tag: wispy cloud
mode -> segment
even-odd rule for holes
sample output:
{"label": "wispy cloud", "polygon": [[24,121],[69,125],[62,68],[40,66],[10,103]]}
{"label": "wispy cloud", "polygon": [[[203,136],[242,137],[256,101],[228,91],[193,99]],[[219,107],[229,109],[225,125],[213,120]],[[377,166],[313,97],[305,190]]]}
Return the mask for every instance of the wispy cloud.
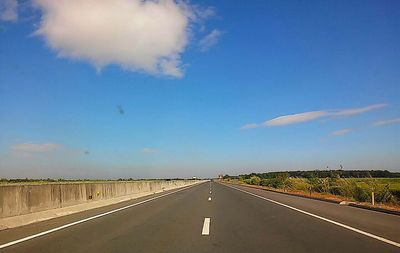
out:
{"label": "wispy cloud", "polygon": [[347,134],[352,131],[352,129],[346,128],[347,129],[343,129],[337,130],[332,132],[331,135],[336,136],[342,136]]}
{"label": "wispy cloud", "polygon": [[323,118],[347,117],[356,115],[383,108],[388,105],[385,104],[375,104],[364,107],[358,108],[329,110],[313,111],[287,115],[277,117],[259,124],[251,123],[253,124],[248,124],[244,125],[241,129],[251,129],[263,127],[282,126],[300,123],[307,122]]}
{"label": "wispy cloud", "polygon": [[205,36],[199,41],[199,45],[200,51],[204,52],[209,50],[209,49],[215,45],[216,45],[220,38],[223,34],[223,32],[217,29],[215,29]]}
{"label": "wispy cloud", "polygon": [[383,108],[387,106],[387,104],[376,104],[372,105],[360,108],[356,108],[340,110],[332,111],[330,112],[331,116],[351,116],[367,112],[374,110]]}
{"label": "wispy cloud", "polygon": [[142,149],[142,153],[147,154],[154,154],[159,152],[159,150],[155,148],[147,147],[146,147]]}
{"label": "wispy cloud", "polygon": [[259,125],[254,123],[249,123],[251,124],[247,124],[241,127],[241,129],[252,129],[260,127]]}
{"label": "wispy cloud", "polygon": [[281,116],[267,121],[262,124],[262,126],[280,126],[298,123],[310,121],[326,116],[327,116],[328,112],[324,111],[311,111],[313,112],[308,112],[296,114]]}
{"label": "wispy cloud", "polygon": [[15,22],[18,20],[18,4],[17,0],[1,0],[0,3],[0,20],[6,21]]}
{"label": "wispy cloud", "polygon": [[59,57],[86,61],[91,63],[99,70],[108,65],[115,64],[127,70],[146,72],[152,74],[179,77],[183,77],[181,55],[185,50],[194,26],[193,24],[201,23],[203,19],[207,18],[214,12],[207,8],[201,8],[186,1],[165,0],[161,1],[121,0],[106,1],[90,0],[33,0],[35,6],[42,11],[42,18],[36,34],[44,38],[50,48],[57,52]]}
{"label": "wispy cloud", "polygon": [[400,124],[400,118],[394,118],[396,119],[383,120],[377,121],[372,124],[375,126],[380,126],[387,125],[396,124]]}
{"label": "wispy cloud", "polygon": [[45,153],[54,151],[61,147],[59,146],[61,145],[54,143],[44,143],[40,144],[30,143],[24,143],[20,144],[16,144],[12,146],[11,145],[11,150],[15,152],[24,153],[31,153],[29,154],[38,153]]}

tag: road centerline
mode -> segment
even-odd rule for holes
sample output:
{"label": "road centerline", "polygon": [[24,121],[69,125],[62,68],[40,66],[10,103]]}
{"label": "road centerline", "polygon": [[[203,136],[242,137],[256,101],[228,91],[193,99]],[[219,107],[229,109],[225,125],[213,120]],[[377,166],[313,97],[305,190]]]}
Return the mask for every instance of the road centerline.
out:
{"label": "road centerline", "polygon": [[205,218],[204,221],[202,231],[202,235],[209,235],[210,225],[210,218]]}

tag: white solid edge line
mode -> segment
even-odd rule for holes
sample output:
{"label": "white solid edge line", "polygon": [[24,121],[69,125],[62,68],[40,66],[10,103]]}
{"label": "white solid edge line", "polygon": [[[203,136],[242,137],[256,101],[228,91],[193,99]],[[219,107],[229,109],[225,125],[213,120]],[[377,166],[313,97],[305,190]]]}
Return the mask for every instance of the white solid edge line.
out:
{"label": "white solid edge line", "polygon": [[93,216],[80,220],[70,223],[45,231],[35,234],[16,240],[0,245],[0,249],[2,249],[19,243],[33,239],[38,237],[58,231],[72,226],[92,220],[98,218],[126,209],[146,203],[166,196],[185,190],[198,185],[202,183],[197,183],[186,187],[182,188],[178,190],[171,192],[158,196],[138,202],[133,204],[116,209],[103,213]]}
{"label": "white solid edge line", "polygon": [[205,218],[204,221],[202,231],[202,235],[209,235],[210,223],[210,218]]}
{"label": "white solid edge line", "polygon": [[360,234],[373,238],[391,245],[398,247],[400,247],[400,243],[375,235],[347,225],[328,219],[314,214],[294,207],[287,205],[271,199],[266,198],[250,192],[230,186],[223,184],[223,185],[248,194],[259,198],[268,201],[285,207],[296,211],[319,219],[333,224],[347,229]]}

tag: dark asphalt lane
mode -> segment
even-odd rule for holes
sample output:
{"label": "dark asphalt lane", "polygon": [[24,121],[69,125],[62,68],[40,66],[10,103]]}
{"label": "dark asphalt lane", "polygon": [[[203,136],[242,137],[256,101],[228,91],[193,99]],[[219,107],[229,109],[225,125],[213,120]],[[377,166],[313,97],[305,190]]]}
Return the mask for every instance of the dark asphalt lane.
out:
{"label": "dark asphalt lane", "polygon": [[103,213],[117,209],[126,206],[150,199],[151,198],[157,197],[167,193],[177,191],[175,190],[171,190],[142,197],[135,199],[114,204],[93,209],[88,210],[57,218],[23,226],[11,229],[5,230],[0,230],[0,245],[5,243],[11,241],[34,234],[67,224],[75,221],[84,219]]}
{"label": "dark asphalt lane", "polygon": [[[218,242],[222,244],[227,241],[235,242],[233,245],[224,245],[224,251],[218,252],[400,252],[399,248],[393,246],[326,222],[303,214],[287,208],[255,197],[219,184],[213,184],[217,195],[215,203],[217,211],[214,224],[213,231],[215,238],[224,235]],[[229,226],[229,233],[224,233],[221,231],[226,231]],[[265,191],[259,190],[259,193],[264,194]],[[328,203],[319,201],[320,205]],[[286,198],[287,195],[279,194]],[[315,213],[319,216],[323,213]],[[277,202],[279,197],[275,197]],[[304,201],[304,197],[299,200]],[[249,190],[246,186],[245,190]]]}
{"label": "dark asphalt lane", "polygon": [[400,240],[400,216],[396,215],[390,214],[348,206],[311,199],[294,196],[258,189],[242,186],[234,185],[236,187],[249,192],[286,204],[317,215],[320,215],[326,218],[375,234],[391,240],[399,242]]}
{"label": "dark asphalt lane", "polygon": [[[204,183],[179,192],[90,221],[2,249],[1,252],[400,252],[399,248],[380,241],[264,200],[217,183],[212,183],[212,200],[208,202],[210,183]],[[20,238],[25,236],[36,227],[43,229],[52,225],[38,223],[29,227],[9,230],[0,232],[1,242],[6,233],[10,234],[9,238]],[[314,208],[315,214],[323,216],[328,208],[324,207],[318,208],[318,204],[305,204],[305,208]],[[201,235],[204,218],[211,218],[210,235]],[[63,222],[53,219],[53,225],[71,221],[71,217],[63,217]],[[340,219],[340,215],[332,213],[326,213],[332,219]],[[399,227],[390,232],[386,235],[397,235]],[[284,197],[274,196],[277,201],[288,201]],[[394,216],[393,221],[389,217],[390,222],[399,222],[399,217]],[[373,220],[375,213],[364,216]],[[375,223],[365,219],[366,224],[376,225]],[[379,221],[385,223],[385,218],[379,217]],[[298,198],[301,205],[306,200]],[[265,190],[256,193],[265,195]],[[394,228],[383,224],[384,228]],[[329,204],[324,202],[318,202],[322,205]],[[366,225],[365,230],[371,233]],[[74,218],[79,219],[79,215]]]}

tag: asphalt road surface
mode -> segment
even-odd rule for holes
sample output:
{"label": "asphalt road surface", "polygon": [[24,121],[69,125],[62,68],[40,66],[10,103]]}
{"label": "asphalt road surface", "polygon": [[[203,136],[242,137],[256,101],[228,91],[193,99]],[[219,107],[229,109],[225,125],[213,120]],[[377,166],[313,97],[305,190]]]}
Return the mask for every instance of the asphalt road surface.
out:
{"label": "asphalt road surface", "polygon": [[244,187],[224,185],[216,182],[206,182],[186,189],[162,193],[151,196],[88,211],[0,232],[0,252],[152,252],[225,252],[229,253],[240,252],[353,252],[400,252],[400,217],[398,216],[308,199]]}

